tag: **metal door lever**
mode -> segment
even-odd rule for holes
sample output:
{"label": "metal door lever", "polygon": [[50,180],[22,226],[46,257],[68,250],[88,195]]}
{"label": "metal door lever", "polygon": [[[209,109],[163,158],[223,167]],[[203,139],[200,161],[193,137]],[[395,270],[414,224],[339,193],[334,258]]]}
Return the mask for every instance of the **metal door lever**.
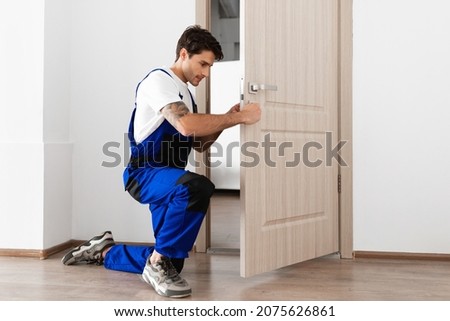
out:
{"label": "metal door lever", "polygon": [[254,83],[249,83],[249,85],[248,89],[250,94],[255,94],[260,90],[270,90],[277,91],[277,86],[275,85],[262,84]]}

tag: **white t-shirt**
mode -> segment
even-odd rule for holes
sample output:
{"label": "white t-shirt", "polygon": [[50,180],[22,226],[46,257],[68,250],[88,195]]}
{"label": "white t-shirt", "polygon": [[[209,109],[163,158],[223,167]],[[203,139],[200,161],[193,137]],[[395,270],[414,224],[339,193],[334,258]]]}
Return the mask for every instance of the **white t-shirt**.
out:
{"label": "white t-shirt", "polygon": [[[153,71],[140,83],[136,97],[136,110],[134,122],[134,138],[137,143],[140,143],[157,129],[164,122],[164,117],[160,110],[167,105],[182,100],[192,113],[193,111],[192,100],[189,92],[188,85],[178,78],[169,68],[163,67],[172,77],[160,70]],[[180,98],[181,93],[182,99]]]}

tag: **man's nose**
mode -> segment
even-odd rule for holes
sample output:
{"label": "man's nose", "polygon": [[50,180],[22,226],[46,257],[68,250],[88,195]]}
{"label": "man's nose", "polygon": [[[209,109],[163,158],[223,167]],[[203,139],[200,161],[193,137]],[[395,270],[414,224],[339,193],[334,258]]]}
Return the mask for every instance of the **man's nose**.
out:
{"label": "man's nose", "polygon": [[210,72],[210,68],[204,68],[202,72],[202,75],[205,77],[209,77]]}

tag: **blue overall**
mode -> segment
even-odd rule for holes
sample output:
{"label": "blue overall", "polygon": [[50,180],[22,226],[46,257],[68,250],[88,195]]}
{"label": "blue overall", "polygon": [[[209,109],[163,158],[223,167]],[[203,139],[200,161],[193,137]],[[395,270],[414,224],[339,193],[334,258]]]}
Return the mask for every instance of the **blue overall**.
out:
{"label": "blue overall", "polygon": [[[142,143],[137,143],[134,138],[134,120],[136,109],[136,103],[130,121],[128,134],[131,150],[131,158],[123,174],[125,189],[133,198],[142,204],[148,204],[152,217],[152,221],[155,243],[154,247],[121,244],[113,246],[106,255],[104,261],[104,266],[109,269],[137,273],[142,273],[148,257],[152,254],[153,250],[171,259],[179,273],[183,267],[184,259],[188,257],[188,252],[192,249],[209,204],[210,198],[214,191],[214,184],[205,177],[185,170],[193,143],[192,137],[183,136],[166,120],[151,134]],[[191,97],[195,113],[196,107],[192,95]],[[165,72],[170,76],[164,69],[154,69]]]}

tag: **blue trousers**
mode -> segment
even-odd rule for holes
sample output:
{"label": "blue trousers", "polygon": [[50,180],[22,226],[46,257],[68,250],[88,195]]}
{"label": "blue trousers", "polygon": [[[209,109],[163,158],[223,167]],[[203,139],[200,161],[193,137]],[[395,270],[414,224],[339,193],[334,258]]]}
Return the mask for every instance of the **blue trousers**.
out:
{"label": "blue trousers", "polygon": [[152,217],[153,230],[155,241],[155,246],[151,247],[128,245],[114,245],[104,258],[104,266],[109,269],[135,273],[142,273],[148,257],[155,250],[159,253],[173,260],[188,258],[188,252],[192,249],[209,204],[210,199],[214,191],[214,184],[205,177],[182,169],[170,167],[152,168],[146,167],[138,168],[127,168],[124,173],[124,182],[127,190],[133,198],[142,204],[148,204]]}

